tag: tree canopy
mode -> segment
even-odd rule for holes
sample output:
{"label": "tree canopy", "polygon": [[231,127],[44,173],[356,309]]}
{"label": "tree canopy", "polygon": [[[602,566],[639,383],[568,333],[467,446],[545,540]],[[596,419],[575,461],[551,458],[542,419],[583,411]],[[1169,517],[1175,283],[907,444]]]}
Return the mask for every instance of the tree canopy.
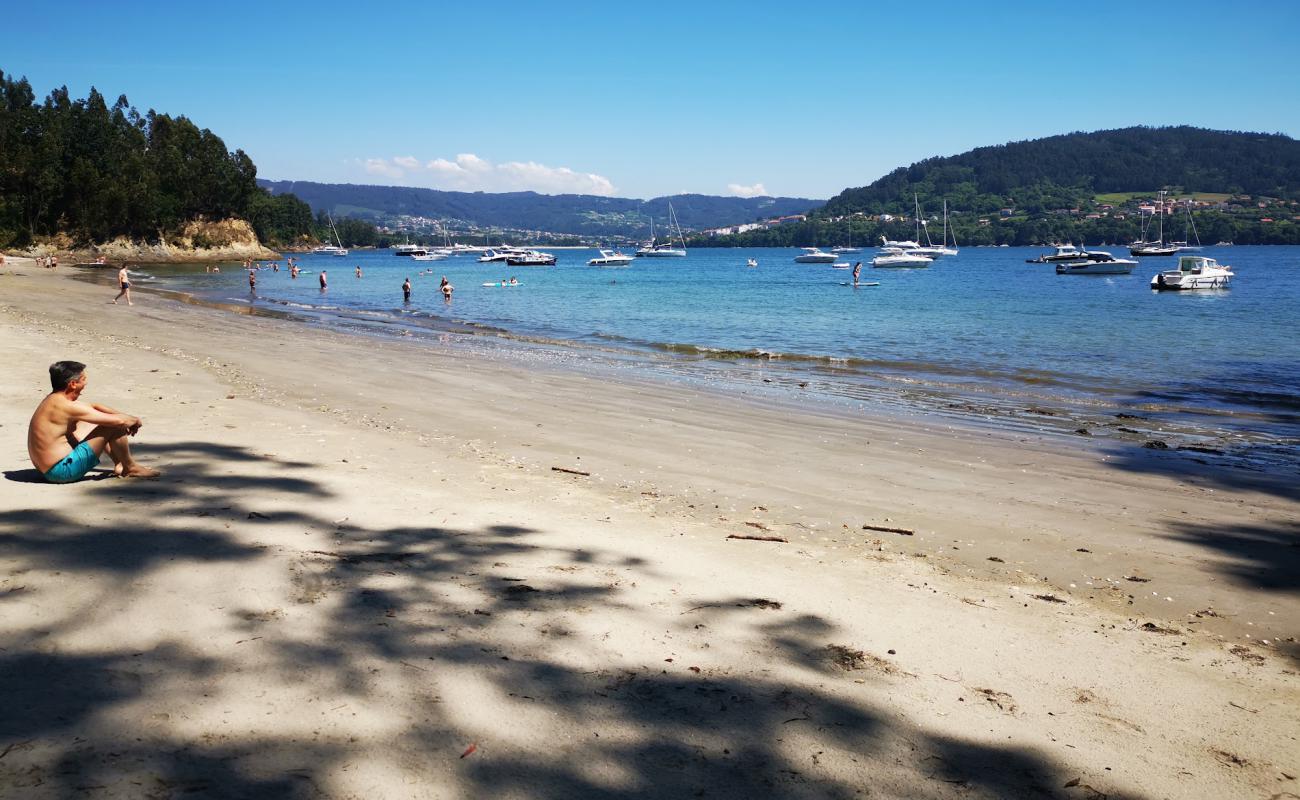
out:
{"label": "tree canopy", "polygon": [[123,94],[111,106],[93,86],[86,98],[73,100],[65,86],[54,90],[39,104],[26,78],[15,79],[0,72],[0,246],[26,244],[38,237],[64,234],[84,243],[104,242],[120,236],[153,242],[193,219],[247,218],[263,243],[288,243],[313,236],[311,209],[292,195],[273,196],[256,185],[256,166],[243,150],[229,151],[221,138],[184,117],[135,110]]}

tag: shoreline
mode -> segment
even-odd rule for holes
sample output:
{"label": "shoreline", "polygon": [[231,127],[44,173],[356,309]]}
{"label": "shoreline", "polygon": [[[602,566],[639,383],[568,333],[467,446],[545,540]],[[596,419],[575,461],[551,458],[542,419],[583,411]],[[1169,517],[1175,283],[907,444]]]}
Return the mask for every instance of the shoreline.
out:
{"label": "shoreline", "polygon": [[[450,370],[461,371],[488,364],[501,395],[535,383],[539,372],[545,375],[545,384],[574,402],[591,401],[565,382],[575,379],[582,385],[611,383],[620,394],[657,396],[674,414],[707,412],[709,421],[739,438],[740,425],[791,426],[801,415],[821,437],[827,429],[839,438],[866,442],[891,439],[888,456],[904,456],[918,486],[927,482],[928,459],[914,454],[938,453],[948,469],[961,462],[970,470],[996,456],[1004,459],[998,478],[1016,486],[1023,471],[1006,467],[1028,453],[1026,464],[1065,458],[1055,469],[1069,475],[1101,469],[1076,489],[1067,487],[1015,490],[1014,494],[1026,493],[1037,514],[1052,517],[1041,495],[1059,494],[1092,506],[1091,492],[1106,494],[1110,481],[1121,480],[1121,494],[1130,490],[1120,476],[1151,476],[1155,482],[1143,491],[1171,491],[1204,503],[1204,494],[1217,486],[1239,488],[1265,498],[1279,498],[1277,507],[1267,503],[1262,510],[1267,514],[1292,509],[1300,520],[1300,503],[1288,503],[1290,483],[1285,477],[1208,460],[1211,454],[1190,450],[1145,448],[1137,441],[1107,441],[1073,435],[1071,427],[1076,422],[1067,416],[1065,425],[1027,428],[966,413],[951,414],[927,407],[909,407],[905,401],[869,409],[860,406],[847,418],[835,403],[808,403],[792,382],[736,394],[729,385],[677,381],[642,370],[636,361],[611,368],[607,363],[564,359],[566,349],[555,344],[475,332],[449,331],[418,340],[387,327],[351,329],[322,326],[289,311],[281,313],[232,304],[212,303],[172,290],[163,290],[180,309],[209,308],[216,314],[250,322],[264,319],[270,336],[300,340],[307,335],[341,351],[345,364],[360,366],[363,358],[376,359],[372,368],[376,377],[404,363],[420,363],[429,357],[445,361]],[[799,487],[804,506],[818,504],[825,510],[817,514],[797,510],[792,500],[784,524],[805,529],[854,528],[855,503],[835,496],[834,481],[823,487],[815,480]],[[940,531],[954,521],[927,511],[920,516],[931,521],[928,546],[902,549],[918,557],[938,559],[942,567],[990,578],[1007,579],[1007,568],[991,566],[983,554],[962,555],[959,548],[945,548]],[[1138,609],[1165,619],[1187,618],[1202,610],[1197,601],[1179,602],[1172,616],[1157,592],[1147,598],[1120,591],[1131,572],[1112,564],[1108,575],[1086,574],[1104,584],[1103,594],[1125,598]],[[676,500],[679,512],[688,507],[694,481],[727,469],[730,458],[715,464],[700,461],[668,483],[663,475],[641,487]],[[1044,550],[1036,562],[1018,565],[1030,581],[1086,596],[1090,590],[1068,591],[1077,567],[1054,564]],[[630,442],[608,465],[612,470],[606,479],[623,487],[644,481],[652,465],[637,456]],[[1212,617],[1197,622],[1224,635],[1254,635],[1266,620],[1250,620],[1251,626],[1229,623],[1239,609],[1223,607],[1232,617]],[[420,433],[405,420],[419,418],[420,408],[410,397],[401,426],[414,436]],[[528,452],[512,442],[500,456],[512,464],[527,458]],[[1299,606],[1272,635],[1300,630]],[[1141,501],[1152,512],[1164,512],[1168,504],[1156,494]],[[512,404],[513,409],[530,412],[511,427],[526,428],[539,409]],[[324,354],[297,354],[321,370],[328,369]],[[339,398],[345,414],[380,419]],[[1041,518],[1029,529],[1037,534],[1058,529]],[[750,475],[750,493],[763,486],[768,479],[761,473]],[[1237,522],[1237,508],[1223,504],[1221,520]],[[730,497],[733,506],[750,501],[767,506],[760,496]],[[614,397],[599,397],[598,405],[602,412],[618,405]],[[846,466],[862,457],[851,451],[837,454]],[[796,423],[786,438],[795,443],[803,432]],[[227,351],[236,362],[241,345],[230,341]],[[558,453],[571,449],[567,441],[558,441],[551,448]],[[276,383],[263,366],[257,382]],[[650,417],[657,422],[671,419],[658,410]],[[1003,540],[994,526],[976,526]],[[385,357],[377,360],[376,343],[382,343]],[[93,273],[84,277],[90,287],[97,276]],[[594,445],[589,433],[577,438]],[[487,376],[470,372],[470,381]],[[871,478],[850,485],[870,485]],[[1269,606],[1276,617],[1280,608]],[[873,478],[886,478],[888,470]]]}
{"label": "shoreline", "polygon": [[[664,383],[630,368],[616,376],[481,337],[473,347],[360,336],[300,322],[206,307],[142,292],[133,308],[106,305],[112,291],[37,269],[0,274],[0,328],[10,376],[0,397],[9,417],[26,418],[53,353],[90,363],[93,397],[146,418],[139,458],[168,472],[160,482],[93,481],[65,488],[18,483],[20,425],[5,424],[10,466],[0,487],[0,599],[15,604],[2,632],[13,679],[0,693],[18,712],[0,727],[0,746],[14,743],[0,777],[43,775],[46,795],[91,781],[127,797],[152,770],[175,779],[222,781],[223,764],[239,764],[239,786],[263,786],[299,763],[324,797],[447,786],[452,793],[557,796],[658,787],[654,794],[834,796],[867,785],[887,796],[983,797],[1059,793],[1074,778],[1112,796],[1230,796],[1283,790],[1296,718],[1295,500],[1240,471],[1204,467],[1192,473],[1160,452],[1105,453],[1063,436],[972,428],[921,412],[847,419],[815,407]],[[65,709],[42,704],[49,678],[77,687]],[[183,748],[212,759],[164,769],[153,753]],[[75,731],[99,751],[74,757],[63,741]],[[151,730],[142,746],[119,732]]]}
{"label": "shoreline", "polygon": [[[167,277],[154,284],[147,279],[139,287],[185,302],[312,323],[332,323],[355,334],[426,341],[451,334],[517,346],[540,347],[590,362],[591,368],[626,373],[627,368],[653,372],[659,379],[679,382],[724,394],[772,394],[777,401],[796,404],[815,403],[839,413],[907,417],[918,412],[971,429],[991,428],[1009,433],[1090,439],[1093,451],[1115,453],[1130,447],[1145,447],[1183,458],[1187,470],[1223,467],[1289,475],[1300,481],[1300,439],[1286,435],[1295,425],[1270,416],[1270,409],[1206,405],[1208,397],[1192,407],[1186,399],[1157,399],[1138,391],[1113,388],[1102,378],[1020,368],[973,372],[949,363],[926,364],[812,354],[727,350],[698,344],[639,341],[612,334],[570,338],[444,316],[436,310],[407,310],[307,304],[260,295],[253,299],[221,297],[227,290],[200,291],[166,286]],[[787,396],[796,385],[798,397]]]}

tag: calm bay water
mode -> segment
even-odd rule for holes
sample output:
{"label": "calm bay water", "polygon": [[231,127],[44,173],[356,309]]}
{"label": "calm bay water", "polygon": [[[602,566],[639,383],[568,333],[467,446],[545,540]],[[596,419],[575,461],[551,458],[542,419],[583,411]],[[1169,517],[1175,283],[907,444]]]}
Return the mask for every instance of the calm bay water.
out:
{"label": "calm bay water", "polygon": [[[1300,446],[1300,247],[1208,247],[1202,252],[1237,270],[1231,290],[1156,294],[1147,287],[1155,271],[1176,267],[1176,258],[1145,258],[1131,276],[1057,276],[1050,265],[1028,264],[1043,248],[967,248],[922,270],[871,269],[872,249],[840,258],[864,261],[863,278],[880,286],[853,288],[848,270],[793,263],[794,249],[694,249],[685,259],[638,259],[629,269],[588,268],[594,250],[558,250],[558,267],[513,268],[461,256],[438,262],[416,262],[381,251],[357,251],[345,258],[300,255],[303,277],[261,270],[256,295],[248,291],[246,271],[228,265],[219,276],[191,267],[149,269],[154,280],[204,298],[298,311],[327,322],[396,321],[417,333],[459,324],[566,344],[572,349],[651,364],[687,376],[804,383],[825,395],[863,402],[927,402],[935,407],[1024,419],[1051,416],[1034,410],[1038,405],[1111,420],[1126,410],[1207,444],[1246,441],[1291,453]],[[443,274],[457,287],[448,304],[436,292]],[[514,275],[520,287],[491,289],[480,284]],[[414,287],[413,301],[404,306],[399,285],[409,275]],[[329,291],[318,291],[316,270],[329,270]]]}

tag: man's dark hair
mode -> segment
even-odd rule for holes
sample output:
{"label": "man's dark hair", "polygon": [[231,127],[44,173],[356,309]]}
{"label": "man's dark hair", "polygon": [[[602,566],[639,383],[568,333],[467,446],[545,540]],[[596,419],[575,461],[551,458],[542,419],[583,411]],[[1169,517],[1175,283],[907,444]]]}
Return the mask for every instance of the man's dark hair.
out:
{"label": "man's dark hair", "polygon": [[58,392],[63,391],[71,382],[85,371],[86,365],[75,361],[59,361],[49,367],[50,378],[53,391]]}

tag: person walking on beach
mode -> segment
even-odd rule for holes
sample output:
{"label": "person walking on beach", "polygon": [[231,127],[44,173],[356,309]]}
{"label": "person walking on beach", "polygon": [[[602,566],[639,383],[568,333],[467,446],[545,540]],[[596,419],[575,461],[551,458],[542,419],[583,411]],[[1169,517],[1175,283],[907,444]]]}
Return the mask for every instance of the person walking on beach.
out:
{"label": "person walking on beach", "polygon": [[159,476],[160,471],[140,466],[131,455],[128,438],[137,434],[143,424],[140,418],[80,399],[87,384],[85,365],[74,361],[60,361],[48,367],[53,391],[38,405],[29,423],[28,446],[30,461],[49,483],[70,483],[81,479],[95,466],[106,450],[114,463],[114,474],[120,477],[150,478]]}
{"label": "person walking on beach", "polygon": [[128,305],[133,305],[130,295],[130,281],[127,267],[124,264],[119,270],[117,277],[119,285],[119,294],[112,300],[113,304],[117,304],[118,300],[125,296]]}
{"label": "person walking on beach", "polygon": [[409,303],[411,296],[411,283],[408,276],[402,285],[402,289],[404,297],[404,302]]}
{"label": "person walking on beach", "polygon": [[327,289],[327,275],[325,270],[322,270],[318,275],[320,290],[323,291]]}
{"label": "person walking on beach", "polygon": [[853,283],[855,286],[858,285],[862,266],[862,262],[858,261],[855,264],[852,271]]}

